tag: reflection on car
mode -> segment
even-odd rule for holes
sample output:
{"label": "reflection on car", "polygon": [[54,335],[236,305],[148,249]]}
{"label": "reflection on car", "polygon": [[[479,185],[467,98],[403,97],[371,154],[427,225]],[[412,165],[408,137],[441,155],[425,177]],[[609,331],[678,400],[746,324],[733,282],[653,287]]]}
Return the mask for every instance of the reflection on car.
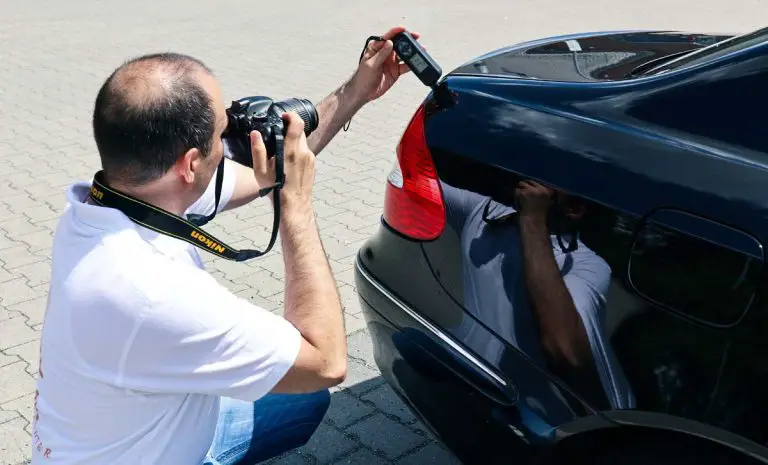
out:
{"label": "reflection on car", "polygon": [[740,36],[658,31],[587,33],[535,40],[483,54],[450,72],[416,109],[397,146],[397,160],[385,184],[381,225],[359,250],[355,268],[358,293],[383,378],[426,426],[464,464],[713,464],[768,463],[768,313],[764,243],[768,240],[768,138],[758,108],[768,97],[768,28]]}

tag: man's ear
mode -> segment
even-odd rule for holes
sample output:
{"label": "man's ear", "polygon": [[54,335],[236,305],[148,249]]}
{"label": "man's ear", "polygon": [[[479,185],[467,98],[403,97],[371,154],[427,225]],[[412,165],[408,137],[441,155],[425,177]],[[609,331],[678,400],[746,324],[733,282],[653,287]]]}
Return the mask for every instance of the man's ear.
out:
{"label": "man's ear", "polygon": [[195,183],[195,176],[199,174],[202,166],[203,159],[201,152],[196,148],[192,148],[183,154],[177,161],[175,165],[175,169],[180,179],[182,179],[185,183],[190,184]]}

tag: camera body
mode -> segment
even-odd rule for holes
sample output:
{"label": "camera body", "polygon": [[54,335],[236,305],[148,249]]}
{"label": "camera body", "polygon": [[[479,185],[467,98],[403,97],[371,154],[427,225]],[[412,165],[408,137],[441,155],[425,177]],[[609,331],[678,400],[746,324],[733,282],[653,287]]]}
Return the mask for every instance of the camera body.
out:
{"label": "camera body", "polygon": [[409,32],[403,31],[392,38],[394,50],[400,59],[405,63],[424,85],[431,87],[437,86],[436,85],[442,74],[442,69],[437,63],[421,46],[417,41]]}
{"label": "camera body", "polygon": [[276,154],[276,136],[280,134],[285,135],[286,129],[282,116],[286,112],[295,111],[304,122],[304,133],[308,136],[318,127],[319,119],[316,107],[307,99],[291,98],[278,101],[266,96],[250,96],[233,101],[230,107],[226,110],[228,125],[222,136],[225,148],[225,157],[244,165],[252,167],[253,163],[250,141],[250,132],[256,130],[260,132],[269,158]]}

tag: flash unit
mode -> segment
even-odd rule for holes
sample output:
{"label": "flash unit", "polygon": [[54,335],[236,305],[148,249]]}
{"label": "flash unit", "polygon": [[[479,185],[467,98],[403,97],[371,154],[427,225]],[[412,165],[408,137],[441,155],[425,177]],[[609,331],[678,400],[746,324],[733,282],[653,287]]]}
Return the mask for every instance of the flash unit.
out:
{"label": "flash unit", "polygon": [[424,85],[434,88],[442,74],[442,69],[428,53],[423,49],[412,35],[405,30],[395,36],[393,39],[394,50],[401,60],[405,63]]}

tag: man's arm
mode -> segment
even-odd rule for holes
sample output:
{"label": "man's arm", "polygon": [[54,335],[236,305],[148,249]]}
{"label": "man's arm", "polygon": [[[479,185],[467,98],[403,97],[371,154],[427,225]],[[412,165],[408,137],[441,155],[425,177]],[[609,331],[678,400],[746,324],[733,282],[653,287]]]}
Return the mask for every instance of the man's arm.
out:
{"label": "man's arm", "polygon": [[[390,29],[380,37],[384,40],[371,42],[363,52],[360,62],[353,76],[327,97],[317,106],[319,117],[319,126],[307,139],[308,146],[313,153],[319,154],[345,124],[366,104],[381,97],[395,84],[401,75],[409,72],[407,65],[401,63],[395,54],[392,39],[401,32],[405,31],[404,27],[398,26]],[[421,36],[418,32],[411,32],[412,36],[417,39]]]}
{"label": "man's arm", "polygon": [[561,275],[555,259],[545,217],[534,215],[521,215],[520,222],[526,287],[538,322],[543,346],[556,365],[569,365],[573,367],[579,367],[592,362],[591,346],[580,315]]}
{"label": "man's arm", "polygon": [[542,344],[554,365],[563,368],[569,367],[577,369],[592,362],[591,346],[580,314],[569,289],[561,276],[554,254],[550,236],[548,221],[549,212],[553,205],[554,191],[538,183],[531,181],[522,181],[514,191],[518,206],[526,288],[539,326]]}
{"label": "man's arm", "polygon": [[304,209],[286,205],[286,212],[280,228],[285,267],[285,301],[284,318],[293,324],[302,335],[303,339],[297,361],[275,388],[274,392],[307,392],[340,384],[346,376],[346,337],[340,300],[335,281],[320,239],[312,208]]}
{"label": "man's arm", "polygon": [[[308,147],[316,156],[322,151],[348,121],[366,104],[384,95],[395,83],[401,75],[409,71],[406,65],[399,62],[393,50],[392,38],[406,29],[401,26],[392,28],[381,36],[385,41],[370,43],[364,52],[362,59],[353,75],[341,85],[316,105],[319,119],[318,128],[307,137]],[[236,172],[236,184],[231,199],[223,210],[229,210],[246,204],[257,198],[260,186],[251,169],[228,161]],[[417,40],[420,36],[418,32],[410,32]]]}
{"label": "man's arm", "polygon": [[367,103],[360,91],[355,86],[354,77],[336,89],[316,106],[319,118],[318,128],[307,137],[307,143],[311,151],[316,154],[320,153],[348,121]]}
{"label": "man's arm", "polygon": [[[355,91],[353,81],[350,79],[321,101],[317,106],[319,121],[318,127],[307,139],[307,143],[311,151],[317,155],[335,136],[347,121],[351,119],[354,115],[365,103]],[[262,187],[254,176],[251,168],[227,159],[225,163],[235,171],[235,184],[232,196],[223,211],[225,211],[240,207],[258,198],[258,192]]]}
{"label": "man's arm", "polygon": [[560,274],[545,221],[540,217],[521,215],[520,220],[523,251],[525,280],[534,315],[539,324],[540,337],[551,370],[597,408],[611,408],[612,395],[605,391],[592,350],[588,332],[599,338],[600,318],[599,314],[610,279],[610,268],[598,257],[580,259],[563,279]]}
{"label": "man's arm", "polygon": [[[294,326],[301,334],[299,354],[288,372],[275,387],[273,391],[288,393],[309,392],[327,388],[340,383],[346,377],[346,337],[341,303],[335,280],[321,242],[312,206],[312,186],[314,182],[314,154],[309,150],[298,115],[292,112],[285,142],[285,161],[286,185],[279,191],[282,210],[280,231],[285,267],[285,301],[284,318]],[[252,149],[255,154],[254,165],[259,177],[272,169],[267,166],[266,151],[260,137],[252,136]]]}

